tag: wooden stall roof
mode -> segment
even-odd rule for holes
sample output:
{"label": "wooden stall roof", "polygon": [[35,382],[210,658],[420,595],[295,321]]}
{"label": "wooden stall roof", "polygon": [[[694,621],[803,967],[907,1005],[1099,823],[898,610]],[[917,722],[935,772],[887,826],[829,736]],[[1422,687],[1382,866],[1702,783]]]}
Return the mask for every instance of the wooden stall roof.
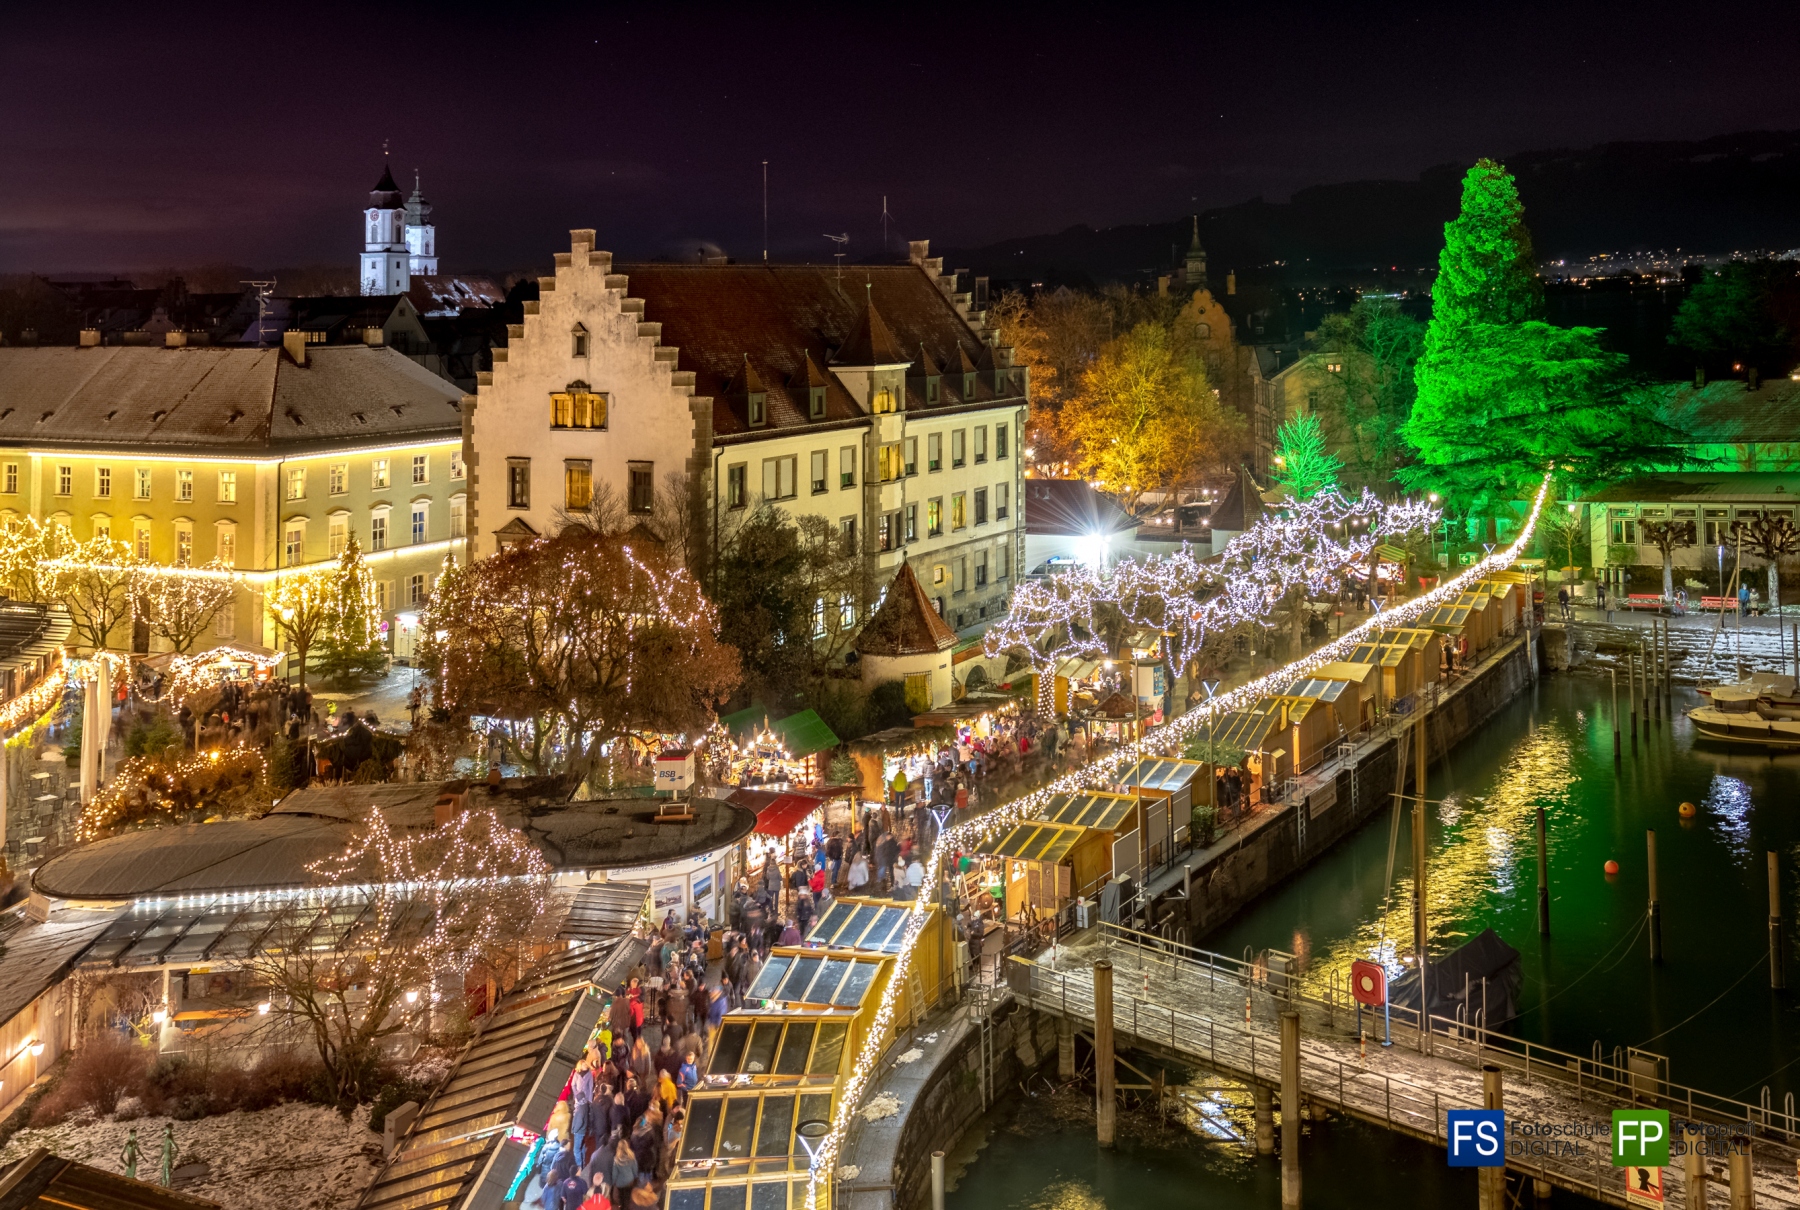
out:
{"label": "wooden stall roof", "polygon": [[852,1010],[859,1009],[879,982],[891,959],[881,955],[832,952],[789,947],[773,950],[747,995],[747,999],[788,1004],[808,1004]]}
{"label": "wooden stall roof", "polygon": [[1314,677],[1298,680],[1288,687],[1285,697],[1316,699],[1334,703],[1344,694],[1352,691],[1351,682],[1344,680],[1332,680]]}
{"label": "wooden stall roof", "polygon": [[1084,829],[1036,822],[1029,822],[1017,826],[1003,838],[991,851],[992,855],[1047,862],[1056,862],[1067,856],[1082,836]]}
{"label": "wooden stall roof", "polygon": [[1320,666],[1312,671],[1312,679],[1365,685],[1375,673],[1375,666],[1371,663],[1362,663],[1347,661],[1337,661]]}
{"label": "wooden stall roof", "polygon": [[901,949],[911,905],[839,898],[814,925],[806,939],[809,944],[834,948],[848,948],[883,954],[897,954]]}
{"label": "wooden stall roof", "polygon": [[1378,665],[1384,668],[1393,668],[1401,666],[1412,649],[1407,643],[1385,642],[1377,646],[1374,642],[1357,644],[1344,663]]}
{"label": "wooden stall roof", "polygon": [[1116,830],[1135,805],[1133,796],[1097,791],[1074,794],[1061,794],[1052,796],[1049,810],[1041,822],[1102,830]]}
{"label": "wooden stall roof", "polygon": [[1281,729],[1281,713],[1277,707],[1265,702],[1249,709],[1228,714],[1221,719],[1212,737],[1214,745],[1241,749],[1247,752],[1261,750],[1271,735]]}
{"label": "wooden stall roof", "polygon": [[1440,605],[1419,619],[1421,627],[1437,630],[1461,632],[1467,625],[1471,611],[1470,607],[1459,603],[1455,605]]}
{"label": "wooden stall roof", "polygon": [[1174,793],[1188,787],[1195,779],[1203,774],[1206,768],[1204,762],[1172,757],[1151,757],[1142,760],[1119,778],[1118,784],[1125,786],[1141,785],[1145,788]]}
{"label": "wooden stall roof", "polygon": [[850,1009],[823,1012],[808,1010],[738,1010],[725,1017],[718,1032],[701,1086],[711,1089],[751,1084],[830,1085],[839,1075],[846,1056],[853,1057],[847,1044],[855,1017]]}

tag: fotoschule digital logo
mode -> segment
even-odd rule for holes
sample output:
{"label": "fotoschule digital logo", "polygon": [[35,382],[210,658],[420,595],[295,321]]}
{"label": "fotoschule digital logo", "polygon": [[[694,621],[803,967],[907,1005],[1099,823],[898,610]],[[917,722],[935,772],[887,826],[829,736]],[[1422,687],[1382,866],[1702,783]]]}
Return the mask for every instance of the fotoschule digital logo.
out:
{"label": "fotoschule digital logo", "polygon": [[1670,1152],[1670,1125],[1668,1112],[1661,1110],[1630,1109],[1612,1111],[1612,1165],[1616,1167],[1637,1166],[1662,1167],[1668,1165]]}
{"label": "fotoschule digital logo", "polygon": [[1465,1167],[1505,1166],[1505,1115],[1503,1110],[1454,1109],[1447,1112],[1448,1160],[1450,1166]]}

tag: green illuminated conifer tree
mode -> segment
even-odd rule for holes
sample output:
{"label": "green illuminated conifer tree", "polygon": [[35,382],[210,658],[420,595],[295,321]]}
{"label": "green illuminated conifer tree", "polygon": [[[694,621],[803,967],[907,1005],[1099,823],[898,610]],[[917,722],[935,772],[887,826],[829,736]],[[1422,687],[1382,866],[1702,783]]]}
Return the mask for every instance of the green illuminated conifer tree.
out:
{"label": "green illuminated conifer tree", "polygon": [[1327,487],[1336,486],[1343,463],[1326,450],[1320,423],[1316,415],[1307,413],[1285,423],[1277,433],[1273,481],[1296,500],[1305,501]]}
{"label": "green illuminated conifer tree", "polygon": [[1465,176],[1461,214],[1445,226],[1446,242],[1433,292],[1434,311],[1416,373],[1417,398],[1404,432],[1417,460],[1400,475],[1409,488],[1439,491],[1451,509],[1488,519],[1491,539],[1494,519],[1513,502],[1527,498],[1551,466],[1574,483],[1591,483],[1638,470],[1666,454],[1666,428],[1654,417],[1650,394],[1629,389],[1624,377],[1626,358],[1602,349],[1596,328],[1559,328],[1541,321],[1541,293],[1534,275],[1532,245],[1512,178],[1500,164],[1482,159]]}

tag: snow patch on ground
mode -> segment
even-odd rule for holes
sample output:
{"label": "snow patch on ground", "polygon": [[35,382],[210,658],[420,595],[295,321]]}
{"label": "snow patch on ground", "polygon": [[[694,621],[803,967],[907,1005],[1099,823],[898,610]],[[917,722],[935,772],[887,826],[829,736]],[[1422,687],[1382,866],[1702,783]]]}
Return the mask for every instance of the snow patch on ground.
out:
{"label": "snow patch on ground", "polygon": [[902,1105],[899,1099],[894,1093],[884,1092],[877,1095],[860,1111],[865,1120],[873,1122],[897,1115]]}
{"label": "snow patch on ground", "polygon": [[901,1064],[909,1064],[918,1060],[923,1056],[923,1051],[917,1047],[904,1052],[897,1057],[896,1063]]}
{"label": "snow patch on ground", "polygon": [[127,1121],[76,1116],[55,1127],[21,1129],[0,1153],[0,1166],[12,1164],[40,1145],[54,1154],[114,1173],[124,1173],[122,1154],[130,1131],[136,1129],[139,1147],[138,1178],[159,1183],[164,1124],[172,1125],[177,1148],[176,1168],[203,1160],[210,1170],[197,1180],[178,1181],[176,1189],[219,1203],[226,1210],[261,1210],[272,1205],[287,1210],[339,1210],[356,1202],[378,1172],[382,1157],[381,1137],[367,1130],[368,1107],[359,1108],[348,1123],[335,1111],[320,1105],[292,1103],[256,1112],[235,1112],[184,1123],[151,1116]]}

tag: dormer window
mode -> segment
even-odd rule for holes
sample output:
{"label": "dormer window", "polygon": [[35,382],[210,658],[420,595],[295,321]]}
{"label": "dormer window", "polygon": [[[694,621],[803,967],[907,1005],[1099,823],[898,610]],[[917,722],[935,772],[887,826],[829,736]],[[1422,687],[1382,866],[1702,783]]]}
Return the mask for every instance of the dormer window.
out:
{"label": "dormer window", "polygon": [[898,410],[895,392],[890,388],[880,388],[875,392],[872,411],[876,414],[890,414]]}
{"label": "dormer window", "polygon": [[578,323],[573,327],[571,335],[571,356],[578,358],[585,358],[589,356],[589,334],[583,325]]}
{"label": "dormer window", "polygon": [[939,376],[932,375],[925,378],[925,397],[926,403],[936,405],[939,401]]}
{"label": "dormer window", "polygon": [[965,401],[973,398],[975,392],[976,372],[967,372],[962,375],[962,396]]}
{"label": "dormer window", "polygon": [[809,389],[809,414],[812,419],[824,419],[826,412],[826,389],[822,386],[814,386]]}
{"label": "dormer window", "polygon": [[760,391],[751,391],[746,393],[748,422],[753,427],[762,427],[766,422],[766,392]]}

